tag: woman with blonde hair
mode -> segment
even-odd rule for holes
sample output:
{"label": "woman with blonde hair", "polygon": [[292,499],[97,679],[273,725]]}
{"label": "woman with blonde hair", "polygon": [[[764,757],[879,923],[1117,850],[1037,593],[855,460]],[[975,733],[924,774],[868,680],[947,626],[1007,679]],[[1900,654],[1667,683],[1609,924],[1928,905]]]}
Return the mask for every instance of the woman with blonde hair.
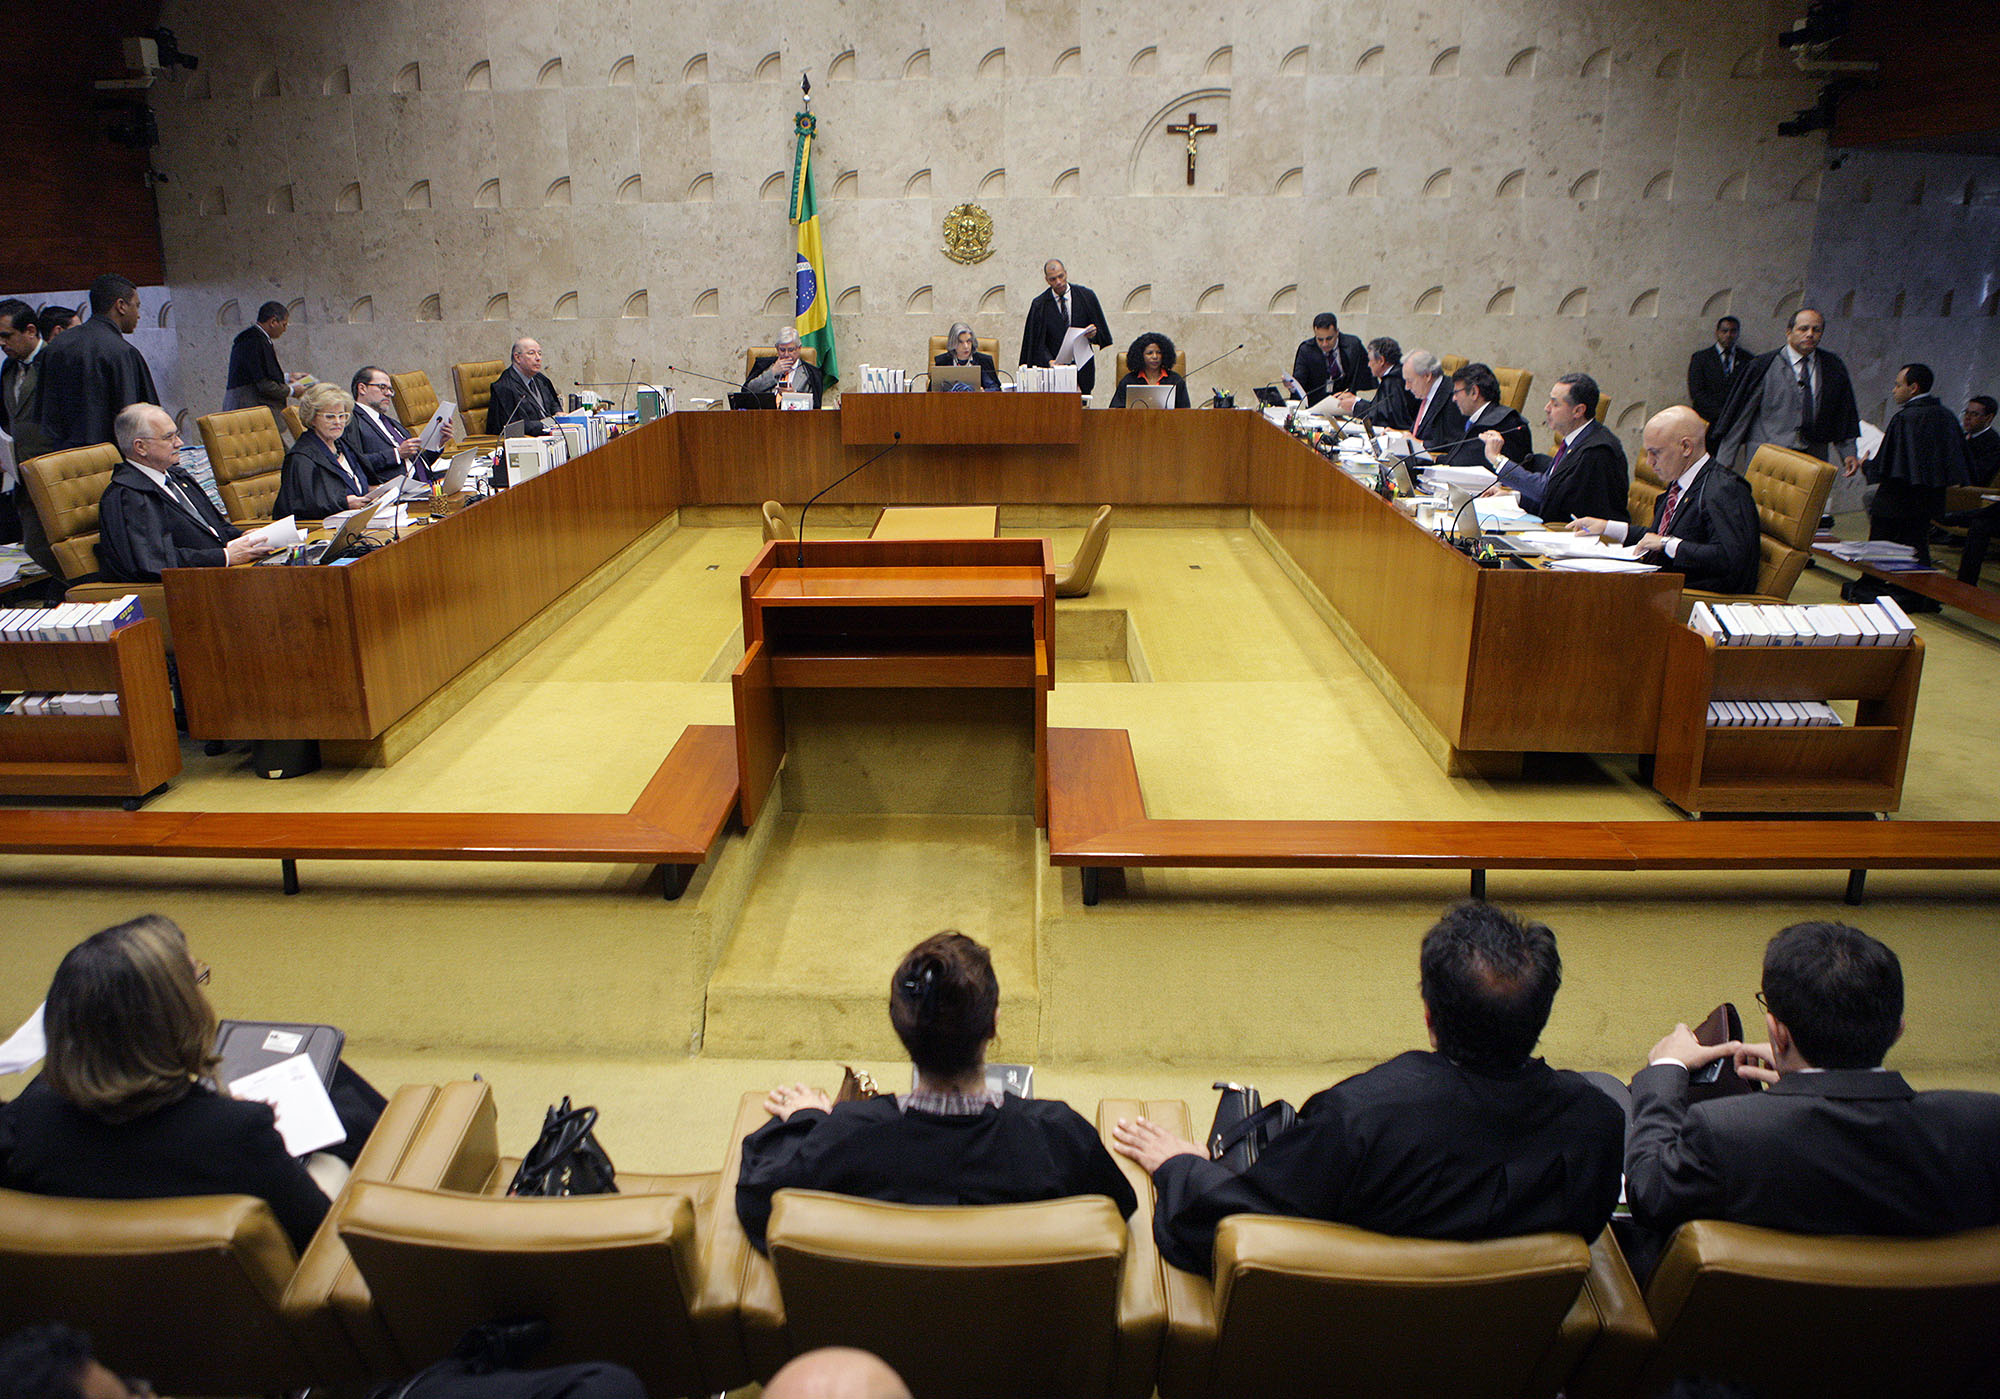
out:
{"label": "woman with blonde hair", "polygon": [[350,451],[345,435],[354,410],[354,399],[337,385],[321,382],[309,387],[298,399],[305,430],[292,445],[283,462],[279,490],[273,505],[274,519],[289,515],[316,520],[366,506],[372,488],[356,451]]}
{"label": "woman with blonde hair", "polygon": [[303,1252],[329,1208],[329,1199],[304,1166],[287,1152],[268,1104],[231,1098],[213,1085],[217,1017],[201,988],[208,971],[192,958],[183,932],[165,917],[149,915],[103,930],[66,954],[51,983],[43,1016],[47,1048],[43,1072],[9,1108],[13,1141],[1,1174],[11,1188],[43,1194],[108,1200],[244,1193],[266,1200],[295,1247]]}

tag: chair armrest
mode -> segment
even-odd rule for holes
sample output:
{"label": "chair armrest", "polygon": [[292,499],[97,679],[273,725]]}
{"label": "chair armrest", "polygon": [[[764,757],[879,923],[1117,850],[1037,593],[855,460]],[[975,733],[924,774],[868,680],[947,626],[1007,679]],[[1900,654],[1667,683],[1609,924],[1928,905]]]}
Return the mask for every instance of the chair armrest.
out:
{"label": "chair armrest", "polygon": [[1609,1226],[1591,1246],[1591,1264],[1579,1303],[1588,1302],[1596,1311],[1597,1331],[1565,1385],[1570,1399],[1595,1399],[1633,1393],[1639,1373],[1659,1339],[1643,1295]]}
{"label": "chair armrest", "polygon": [[[1158,1388],[1164,1399],[1191,1399],[1206,1392],[1217,1327],[1211,1278],[1183,1271],[1160,1259],[1160,1269],[1165,1307],[1165,1327],[1160,1350]],[[1157,1124],[1188,1139],[1197,1140],[1186,1104],[1177,1100],[1160,1100],[1143,1103],[1143,1114]],[[1146,1228],[1151,1232],[1156,1201],[1150,1181],[1141,1196],[1141,1210],[1146,1216]]]}
{"label": "chair armrest", "polygon": [[720,1177],[709,1252],[708,1274],[719,1288],[733,1287],[735,1307],[740,1320],[742,1347],[752,1376],[764,1382],[792,1356],[784,1307],[775,1271],[766,1256],[751,1246],[737,1216],[735,1201],[743,1138],[771,1119],[763,1104],[766,1094],[762,1089],[744,1092]]}
{"label": "chair armrest", "polygon": [[1128,1223],[1128,1234],[1120,1285],[1119,1310],[1119,1343],[1112,1392],[1121,1399],[1146,1399],[1153,1392],[1158,1375],[1166,1318],[1165,1284],[1157,1245],[1152,1228],[1154,1193],[1149,1175],[1136,1163],[1114,1151],[1111,1128],[1121,1118],[1144,1116],[1163,1121],[1159,1111],[1179,1108],[1179,1104],[1108,1098],[1098,1104],[1097,1126],[1105,1146],[1134,1189],[1138,1204]]}

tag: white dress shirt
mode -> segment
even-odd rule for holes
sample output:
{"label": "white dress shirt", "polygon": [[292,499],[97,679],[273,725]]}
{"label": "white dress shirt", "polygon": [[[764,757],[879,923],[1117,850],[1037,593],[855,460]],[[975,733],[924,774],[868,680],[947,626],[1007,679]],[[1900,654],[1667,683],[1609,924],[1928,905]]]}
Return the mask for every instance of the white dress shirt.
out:
{"label": "white dress shirt", "polygon": [[[1677,510],[1685,498],[1697,475],[1710,460],[1708,454],[1702,454],[1673,484],[1678,486],[1681,499],[1675,503]],[[1638,526],[1618,521],[1607,521],[1604,530],[1604,537],[1621,544],[1636,537],[1631,533]],[[1678,537],[1669,535],[1665,540],[1661,551],[1670,559],[1675,557],[1679,541]]]}

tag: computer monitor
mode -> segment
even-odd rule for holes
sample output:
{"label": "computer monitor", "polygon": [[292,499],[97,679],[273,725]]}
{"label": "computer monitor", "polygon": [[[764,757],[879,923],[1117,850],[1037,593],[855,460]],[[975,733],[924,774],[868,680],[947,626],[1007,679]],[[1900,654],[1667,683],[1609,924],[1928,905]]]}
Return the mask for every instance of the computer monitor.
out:
{"label": "computer monitor", "polygon": [[732,392],[727,396],[729,409],[734,410],[777,409],[777,395],[773,392],[756,393],[740,392]]}
{"label": "computer monitor", "polygon": [[928,386],[930,391],[949,391],[956,385],[963,385],[972,390],[980,390],[983,386],[984,367],[975,365],[948,365],[934,367],[929,376]]}
{"label": "computer monitor", "polygon": [[1155,385],[1125,385],[1125,407],[1133,409],[1166,409],[1173,406],[1175,387],[1169,384]]}

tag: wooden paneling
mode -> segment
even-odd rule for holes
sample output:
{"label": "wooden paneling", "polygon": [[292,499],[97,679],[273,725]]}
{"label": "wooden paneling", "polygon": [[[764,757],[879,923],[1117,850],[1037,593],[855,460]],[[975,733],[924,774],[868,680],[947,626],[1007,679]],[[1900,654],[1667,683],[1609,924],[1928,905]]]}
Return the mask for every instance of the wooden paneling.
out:
{"label": "wooden paneling", "polygon": [[841,400],[841,439],[844,445],[883,446],[899,439],[906,445],[1030,445],[1080,442],[1083,413],[1080,395],[1057,393],[850,393]]}
{"label": "wooden paneling", "polygon": [[12,641],[0,643],[0,688],[44,693],[109,692],[119,695],[120,712],[115,715],[40,716],[0,715],[0,792],[17,795],[98,796],[142,796],[175,777],[182,768],[159,620],[144,617],[101,641]]}

